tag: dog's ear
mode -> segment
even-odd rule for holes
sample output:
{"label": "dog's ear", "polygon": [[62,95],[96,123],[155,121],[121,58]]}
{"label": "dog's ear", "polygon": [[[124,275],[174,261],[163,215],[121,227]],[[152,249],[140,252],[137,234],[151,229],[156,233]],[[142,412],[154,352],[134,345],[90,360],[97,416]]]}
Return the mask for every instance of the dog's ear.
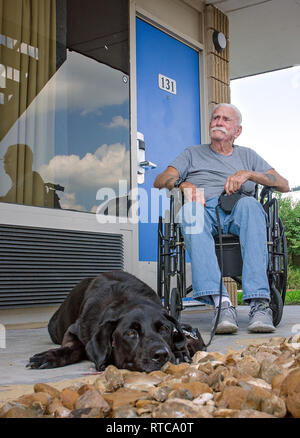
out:
{"label": "dog's ear", "polygon": [[103,370],[108,362],[111,355],[112,349],[112,341],[111,343],[112,334],[116,327],[118,323],[118,319],[113,320],[106,320],[101,324],[96,332],[92,337],[85,347],[86,353],[89,359],[95,363],[95,368],[99,371]]}

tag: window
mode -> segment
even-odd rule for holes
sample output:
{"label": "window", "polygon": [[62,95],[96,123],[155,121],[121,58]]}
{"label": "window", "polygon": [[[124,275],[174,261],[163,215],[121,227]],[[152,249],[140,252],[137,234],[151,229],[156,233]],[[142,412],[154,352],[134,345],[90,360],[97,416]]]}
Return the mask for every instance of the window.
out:
{"label": "window", "polygon": [[0,201],[35,206],[95,212],[99,204],[96,198],[97,191],[103,187],[111,188],[119,197],[119,181],[123,180],[122,193],[124,197],[124,180],[130,191],[129,81],[128,0],[59,0],[36,1],[4,0],[0,41],[0,185]]}

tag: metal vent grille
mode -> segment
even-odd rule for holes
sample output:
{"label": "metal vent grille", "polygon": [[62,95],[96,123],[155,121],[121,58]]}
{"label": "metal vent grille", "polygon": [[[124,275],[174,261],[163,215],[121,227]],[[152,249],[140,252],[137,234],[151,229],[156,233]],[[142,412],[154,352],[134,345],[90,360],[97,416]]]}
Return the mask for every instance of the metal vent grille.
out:
{"label": "metal vent grille", "polygon": [[60,304],[65,298],[69,292],[81,279],[91,276],[95,276],[104,271],[123,269],[123,242],[121,234],[112,234],[89,232],[49,229],[34,227],[0,225],[0,308],[11,307],[53,304]]}

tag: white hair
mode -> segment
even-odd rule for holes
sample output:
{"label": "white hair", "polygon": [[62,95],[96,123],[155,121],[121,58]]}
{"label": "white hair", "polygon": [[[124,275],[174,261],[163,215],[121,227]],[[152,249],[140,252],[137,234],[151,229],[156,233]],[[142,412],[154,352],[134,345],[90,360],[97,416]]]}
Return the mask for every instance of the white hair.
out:
{"label": "white hair", "polygon": [[240,111],[235,105],[227,103],[218,103],[214,108],[212,112],[212,116],[213,115],[216,109],[220,107],[225,107],[230,108],[235,111],[237,118],[238,126],[241,126],[242,122],[242,115]]}

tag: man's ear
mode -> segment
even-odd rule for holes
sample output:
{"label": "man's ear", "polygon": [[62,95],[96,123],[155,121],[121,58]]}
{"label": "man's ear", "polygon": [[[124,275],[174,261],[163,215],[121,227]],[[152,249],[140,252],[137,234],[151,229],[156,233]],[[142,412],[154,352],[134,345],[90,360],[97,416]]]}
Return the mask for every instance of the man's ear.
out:
{"label": "man's ear", "polygon": [[111,342],[112,334],[118,324],[118,320],[107,320],[102,323],[99,327],[97,331],[92,337],[85,347],[86,353],[89,359],[95,363],[95,368],[99,371],[103,370],[108,362],[111,355],[112,349],[112,344]]}
{"label": "man's ear", "polygon": [[240,125],[236,130],[236,132],[234,136],[234,139],[238,138],[242,132],[242,126]]}

